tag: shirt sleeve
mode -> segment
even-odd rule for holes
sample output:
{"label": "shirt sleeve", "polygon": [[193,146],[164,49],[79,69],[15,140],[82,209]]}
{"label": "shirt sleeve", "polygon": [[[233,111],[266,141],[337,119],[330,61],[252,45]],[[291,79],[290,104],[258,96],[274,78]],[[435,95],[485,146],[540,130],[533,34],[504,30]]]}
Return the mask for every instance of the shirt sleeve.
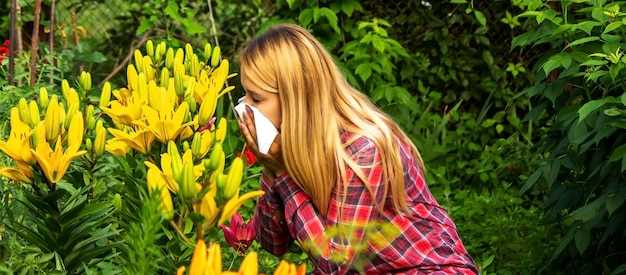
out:
{"label": "shirt sleeve", "polygon": [[265,194],[259,198],[256,206],[254,215],[255,221],[256,239],[264,249],[277,256],[279,256],[287,252],[289,245],[294,241],[288,233],[284,216],[284,208],[279,196],[272,190],[271,185],[272,179],[264,174],[261,178],[261,187]]}
{"label": "shirt sleeve", "polygon": [[[364,137],[356,140],[348,149],[356,163],[360,168],[368,182],[363,182],[350,167],[346,165],[346,179],[343,184],[335,189],[329,204],[327,214],[323,215],[317,210],[309,196],[290,178],[284,174],[276,178],[273,187],[275,192],[279,194],[284,204],[287,227],[292,237],[298,241],[301,245],[313,242],[317,251],[312,258],[316,269],[314,273],[335,274],[343,274],[349,270],[354,256],[354,245],[362,240],[364,235],[362,230],[357,230],[352,233],[350,243],[344,238],[325,238],[323,234],[333,225],[345,226],[364,225],[377,215],[374,204],[383,193],[382,168],[376,146],[371,140]],[[378,199],[373,199],[372,194]],[[337,254],[342,256],[337,258]]]}

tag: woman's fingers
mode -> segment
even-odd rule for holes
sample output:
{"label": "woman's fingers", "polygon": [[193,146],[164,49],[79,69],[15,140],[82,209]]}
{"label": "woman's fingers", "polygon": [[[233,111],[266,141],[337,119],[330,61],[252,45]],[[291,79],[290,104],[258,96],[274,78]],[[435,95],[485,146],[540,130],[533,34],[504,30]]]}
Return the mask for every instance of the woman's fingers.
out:
{"label": "woman's fingers", "polygon": [[[249,129],[246,123],[241,121],[239,121],[239,125],[240,129],[249,148],[257,155],[258,155],[258,151],[257,146],[255,139],[253,139]],[[245,116],[244,114],[244,118],[245,120]]]}
{"label": "woman's fingers", "polygon": [[254,118],[254,114],[250,107],[246,106],[244,118],[244,120],[251,136],[255,142],[257,139],[256,132],[256,128]]}

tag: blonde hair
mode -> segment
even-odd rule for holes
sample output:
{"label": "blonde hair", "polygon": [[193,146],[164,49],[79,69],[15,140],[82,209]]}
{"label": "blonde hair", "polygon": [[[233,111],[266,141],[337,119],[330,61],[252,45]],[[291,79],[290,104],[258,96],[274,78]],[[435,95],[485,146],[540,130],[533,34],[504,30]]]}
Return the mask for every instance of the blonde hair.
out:
{"label": "blonde hair", "polygon": [[403,165],[399,153],[399,145],[393,137],[398,138],[411,146],[412,153],[423,170],[423,161],[416,147],[396,123],[372,103],[367,96],[351,86],[342,75],[332,58],[319,41],[303,28],[292,24],[280,24],[272,27],[249,42],[240,54],[241,74],[241,81],[247,87],[278,94],[282,111],[281,134],[282,153],[288,173],[305,192],[310,195],[314,204],[322,213],[326,214],[333,187],[344,182],[346,172],[345,165],[349,166],[364,183],[375,201],[379,194],[373,194],[367,183],[367,178],[345,149],[354,139],[343,145],[340,135],[340,128],[355,133],[357,137],[363,135],[372,140],[380,153],[383,170],[384,187],[381,201],[375,202],[378,210],[382,210],[390,190],[396,211],[405,211],[407,205],[404,189]]}

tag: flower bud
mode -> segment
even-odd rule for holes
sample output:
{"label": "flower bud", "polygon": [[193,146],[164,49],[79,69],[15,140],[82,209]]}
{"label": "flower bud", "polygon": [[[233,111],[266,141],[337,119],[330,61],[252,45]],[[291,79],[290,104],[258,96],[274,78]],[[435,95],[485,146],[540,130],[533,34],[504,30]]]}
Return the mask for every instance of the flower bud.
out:
{"label": "flower bud", "polygon": [[42,109],[45,109],[47,107],[49,100],[47,89],[45,87],[41,87],[39,91],[38,101],[39,105]]}
{"label": "flower bud", "polygon": [[213,50],[211,58],[211,65],[212,67],[216,67],[219,65],[221,54],[221,50],[219,46],[216,46]]}
{"label": "flower bud", "polygon": [[86,92],[90,90],[91,90],[92,85],[92,81],[91,76],[89,72],[85,72],[83,71],[80,76],[79,81],[80,84],[82,89]]}
{"label": "flower bud", "polygon": [[222,142],[225,138],[227,131],[227,121],[223,116],[222,119],[221,117],[217,126],[216,134],[216,138],[217,142]]}
{"label": "flower bud", "polygon": [[152,40],[148,40],[146,43],[146,51],[148,55],[149,56],[153,57],[155,52],[154,51],[154,46]]}
{"label": "flower bud", "polygon": [[101,94],[100,99],[99,106],[102,110],[102,108],[108,107],[111,97],[111,85],[108,81],[104,83]]}

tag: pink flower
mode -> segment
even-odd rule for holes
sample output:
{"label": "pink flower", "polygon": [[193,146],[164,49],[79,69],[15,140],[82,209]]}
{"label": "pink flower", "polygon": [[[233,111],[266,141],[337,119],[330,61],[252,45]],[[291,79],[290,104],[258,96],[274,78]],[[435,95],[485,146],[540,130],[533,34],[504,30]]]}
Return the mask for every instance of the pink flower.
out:
{"label": "pink flower", "polygon": [[246,223],[243,220],[240,214],[236,213],[231,217],[230,224],[227,228],[225,225],[220,225],[220,227],[224,233],[224,236],[228,244],[234,249],[242,256],[255,238],[256,234],[255,227],[255,220],[253,219]]}

